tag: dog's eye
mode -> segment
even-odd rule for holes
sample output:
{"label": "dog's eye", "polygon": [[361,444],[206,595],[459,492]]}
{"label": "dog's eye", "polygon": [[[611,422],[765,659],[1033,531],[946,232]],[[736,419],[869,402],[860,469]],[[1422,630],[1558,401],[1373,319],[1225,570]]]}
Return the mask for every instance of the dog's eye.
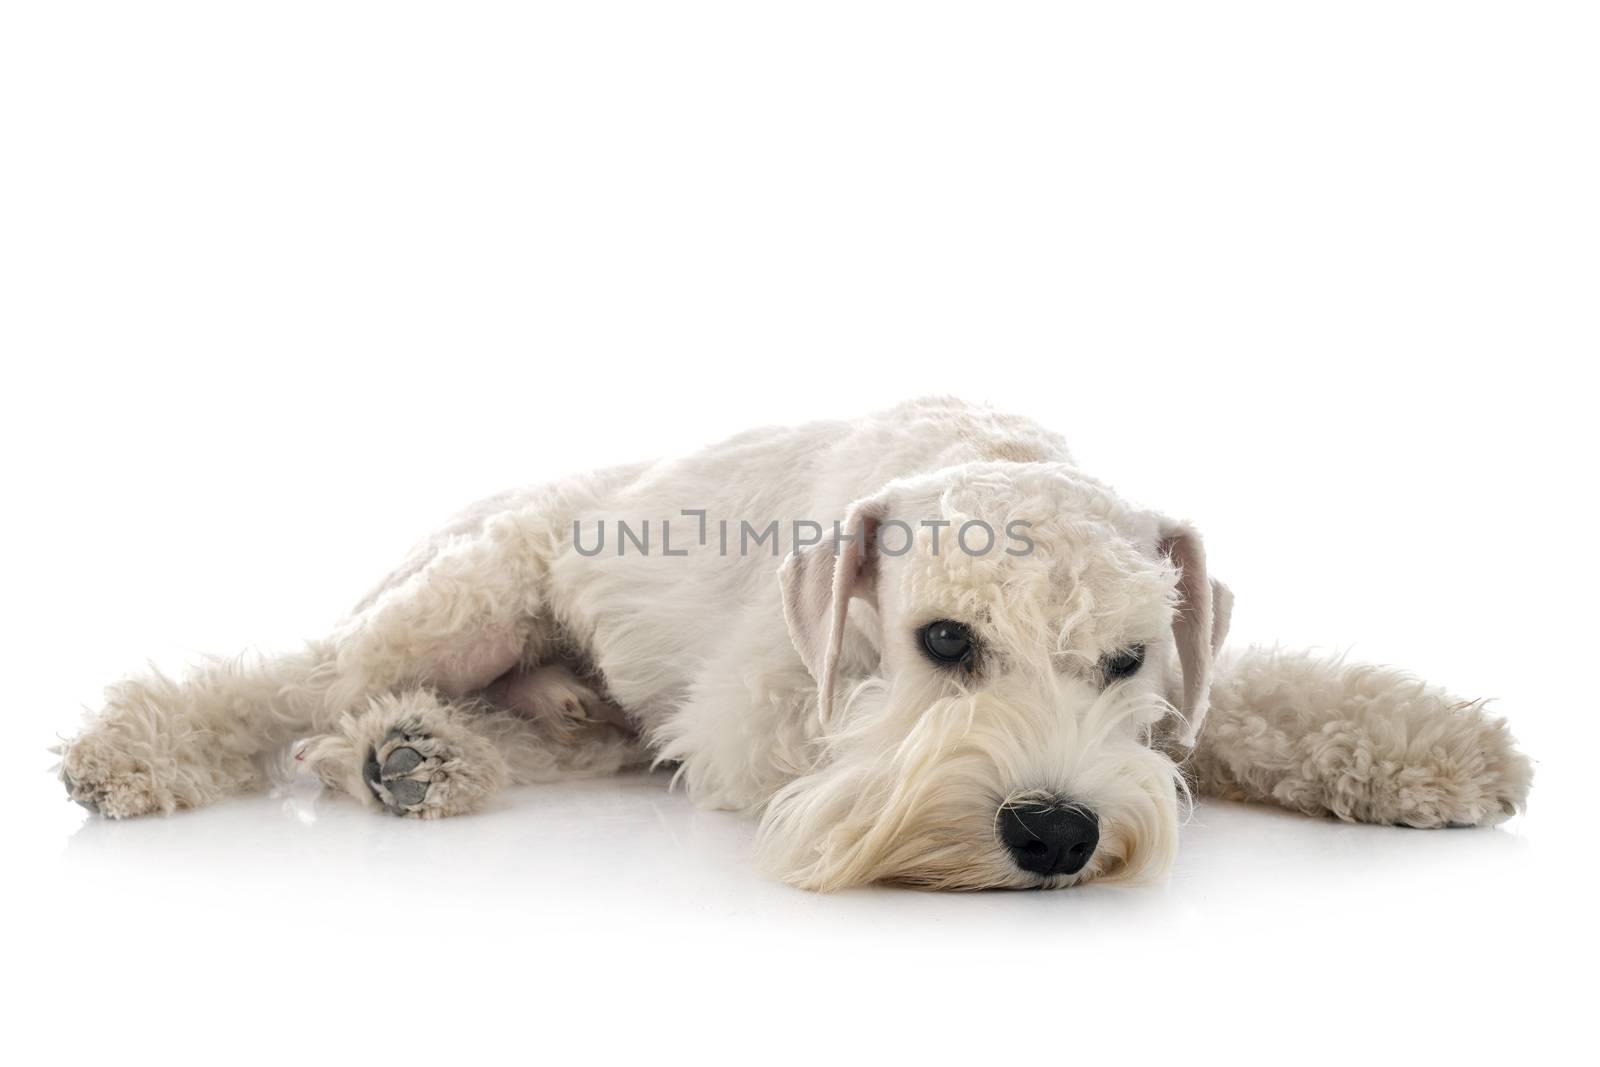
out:
{"label": "dog's eye", "polygon": [[949,620],[938,620],[927,625],[921,632],[922,645],[930,657],[940,664],[953,664],[962,662],[972,653],[972,635],[965,625]]}
{"label": "dog's eye", "polygon": [[1108,684],[1128,678],[1140,671],[1144,660],[1145,650],[1144,645],[1135,645],[1108,655],[1102,661],[1102,672]]}

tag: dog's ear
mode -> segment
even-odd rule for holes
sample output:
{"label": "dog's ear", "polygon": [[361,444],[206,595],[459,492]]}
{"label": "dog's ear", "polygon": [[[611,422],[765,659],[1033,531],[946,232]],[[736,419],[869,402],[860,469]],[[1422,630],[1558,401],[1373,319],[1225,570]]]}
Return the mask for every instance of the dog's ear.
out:
{"label": "dog's ear", "polygon": [[1190,525],[1163,519],[1158,550],[1180,571],[1178,587],[1180,599],[1173,626],[1182,677],[1181,691],[1176,702],[1187,724],[1180,741],[1185,745],[1193,746],[1208,710],[1214,663],[1228,631],[1233,599],[1231,590],[1208,575],[1204,545],[1199,535]]}
{"label": "dog's ear", "polygon": [[779,572],[785,618],[792,643],[818,685],[818,712],[824,729],[831,725],[836,674],[845,632],[849,602],[854,597],[875,599],[877,570],[874,540],[887,506],[881,495],[852,505],[836,536],[829,535],[818,543],[791,551]]}

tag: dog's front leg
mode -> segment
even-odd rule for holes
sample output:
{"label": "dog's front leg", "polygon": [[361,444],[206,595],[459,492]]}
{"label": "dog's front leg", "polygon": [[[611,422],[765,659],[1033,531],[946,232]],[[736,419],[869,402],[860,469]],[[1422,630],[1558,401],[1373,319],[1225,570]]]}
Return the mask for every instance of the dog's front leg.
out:
{"label": "dog's front leg", "polygon": [[1329,814],[1345,820],[1424,827],[1496,824],[1523,808],[1532,773],[1530,761],[1516,749],[1503,721],[1487,714],[1479,701],[1462,700],[1394,668],[1355,665],[1313,655],[1251,648],[1225,657],[1212,690],[1211,709],[1189,764],[1202,792],[1229,798],[1269,802],[1310,814]]}

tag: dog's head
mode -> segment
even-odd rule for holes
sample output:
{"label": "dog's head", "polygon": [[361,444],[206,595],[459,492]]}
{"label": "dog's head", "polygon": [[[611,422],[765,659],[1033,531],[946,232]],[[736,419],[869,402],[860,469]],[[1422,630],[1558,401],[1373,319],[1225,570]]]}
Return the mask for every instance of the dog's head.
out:
{"label": "dog's head", "polygon": [[1212,659],[1226,628],[1228,592],[1208,579],[1200,540],[1188,527],[1137,509],[1067,466],[979,462],[896,483],[853,506],[840,534],[791,553],[780,574],[790,638],[819,685],[817,762],[773,797],[762,819],[762,851],[769,862],[797,884],[824,890],[885,880],[937,888],[1056,887],[1097,879],[1138,879],[1164,873],[1175,853],[1182,783],[1161,739],[1191,743],[1206,709]]}

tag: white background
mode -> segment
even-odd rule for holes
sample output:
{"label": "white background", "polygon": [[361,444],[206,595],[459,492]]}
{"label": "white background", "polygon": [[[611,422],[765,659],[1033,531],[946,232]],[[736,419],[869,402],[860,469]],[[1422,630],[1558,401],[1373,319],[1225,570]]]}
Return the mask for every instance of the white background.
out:
{"label": "white background", "polygon": [[[1546,1060],[1593,1016],[1593,770],[1596,517],[1593,484],[1600,182],[1594,6],[1544,3],[869,4],[8,3],[0,9],[0,357],[4,362],[4,666],[8,683],[3,972],[7,1051],[21,1062],[591,1061],[648,1055],[656,1062],[1143,1062],[1173,1054],[1219,1062]],[[1170,882],[1149,889],[943,896],[882,889],[818,898],[771,883],[747,863],[749,827],[642,779],[512,791],[483,816],[427,825],[378,818],[304,789],[172,818],[109,825],[65,802],[45,750],[125,670],[318,635],[431,524],[477,495],[571,470],[679,451],[764,422],[843,416],[937,390],[1033,414],[1067,434],[1083,463],[1136,499],[1194,519],[1238,597],[1235,639],[1346,649],[1496,700],[1539,765],[1530,813],[1495,831],[1422,832],[1341,826],[1243,806],[1202,806]]]}

